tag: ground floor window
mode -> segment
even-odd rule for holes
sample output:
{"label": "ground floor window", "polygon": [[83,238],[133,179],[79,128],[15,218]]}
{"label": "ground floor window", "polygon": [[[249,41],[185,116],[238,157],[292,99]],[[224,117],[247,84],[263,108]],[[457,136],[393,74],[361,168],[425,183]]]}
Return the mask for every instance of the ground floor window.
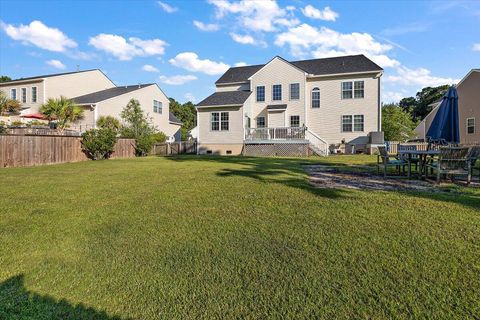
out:
{"label": "ground floor window", "polygon": [[21,99],[22,103],[26,103],[27,101],[27,88],[21,88]]}
{"label": "ground floor window", "polygon": [[229,129],[229,112],[212,112],[211,115],[211,131],[228,131]]}
{"label": "ground floor window", "polygon": [[342,118],[342,132],[363,132],[364,130],[364,115],[343,115]]}
{"label": "ground floor window", "polygon": [[474,134],[475,132],[475,118],[467,118],[467,124],[466,122],[467,130],[467,134]]}
{"label": "ground floor window", "polygon": [[264,128],[266,124],[265,121],[265,117],[261,116],[263,117],[257,117],[256,124],[257,122],[257,128]]}
{"label": "ground floor window", "polygon": [[294,115],[290,117],[290,126],[293,127],[299,127],[300,125],[300,117],[298,115]]}

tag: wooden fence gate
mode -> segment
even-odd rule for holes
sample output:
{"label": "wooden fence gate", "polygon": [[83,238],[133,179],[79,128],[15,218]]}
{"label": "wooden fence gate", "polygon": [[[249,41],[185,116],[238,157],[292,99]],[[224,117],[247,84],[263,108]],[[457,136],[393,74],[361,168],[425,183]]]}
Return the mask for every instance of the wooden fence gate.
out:
{"label": "wooden fence gate", "polygon": [[197,154],[197,142],[186,142],[164,143],[155,144],[152,149],[151,155],[163,156],[167,156],[183,154]]}

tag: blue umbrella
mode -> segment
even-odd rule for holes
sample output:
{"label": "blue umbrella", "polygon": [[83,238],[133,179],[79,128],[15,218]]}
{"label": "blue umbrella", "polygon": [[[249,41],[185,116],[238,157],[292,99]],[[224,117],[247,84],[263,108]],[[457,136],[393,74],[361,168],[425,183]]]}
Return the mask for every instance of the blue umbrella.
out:
{"label": "blue umbrella", "polygon": [[444,96],[433,121],[428,130],[426,137],[432,139],[443,139],[448,142],[456,143],[460,142],[459,126],[458,103],[458,96],[456,88],[452,86],[448,90]]}

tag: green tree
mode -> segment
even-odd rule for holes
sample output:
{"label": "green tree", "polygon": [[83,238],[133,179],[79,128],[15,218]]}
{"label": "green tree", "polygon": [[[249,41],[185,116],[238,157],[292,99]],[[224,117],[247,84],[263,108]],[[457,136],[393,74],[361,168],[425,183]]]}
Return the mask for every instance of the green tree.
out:
{"label": "green tree", "polygon": [[101,116],[97,121],[96,125],[101,129],[109,129],[115,132],[119,131],[121,127],[121,125],[120,121],[116,118],[112,116]]}
{"label": "green tree", "polygon": [[0,83],[3,82],[7,82],[12,80],[9,76],[1,75],[0,78]]}
{"label": "green tree", "polygon": [[385,136],[385,141],[405,141],[413,137],[415,134],[414,130],[417,125],[417,123],[413,121],[411,115],[396,104],[388,104],[382,106],[382,126]]}
{"label": "green tree", "polygon": [[134,138],[136,143],[135,150],[137,156],[146,156],[151,150],[153,146],[158,140],[158,131],[152,123],[151,119],[147,118],[140,106],[139,100],[131,99],[125,108],[121,111],[121,117],[124,122],[124,124],[121,129],[121,135],[126,138]]}
{"label": "green tree", "polygon": [[83,108],[75,104],[74,101],[63,96],[57,99],[49,98],[47,102],[40,107],[40,112],[50,121],[57,121],[57,126],[60,131],[63,131],[69,123],[73,123],[77,120],[82,118],[84,114]]}
{"label": "green tree", "polygon": [[427,116],[432,109],[431,104],[442,99],[442,98],[448,89],[449,85],[444,85],[436,87],[425,87],[420,91],[416,93],[416,97],[410,97],[404,98],[400,101],[399,106],[406,111],[411,113],[414,121],[421,120]]}
{"label": "green tree", "polygon": [[196,110],[194,105],[191,101],[181,104],[173,98],[169,98],[170,104],[169,103],[170,108],[170,112],[172,112],[182,123],[181,132],[182,140],[188,140],[188,133],[191,129],[195,127],[196,123]]}

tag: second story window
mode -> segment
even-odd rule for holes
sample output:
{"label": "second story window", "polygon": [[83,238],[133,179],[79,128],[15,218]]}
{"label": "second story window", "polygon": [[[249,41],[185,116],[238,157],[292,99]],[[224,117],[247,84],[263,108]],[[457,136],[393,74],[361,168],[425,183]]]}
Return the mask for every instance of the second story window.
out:
{"label": "second story window", "polygon": [[17,90],[15,89],[11,89],[10,93],[10,97],[12,100],[16,100],[17,98]]}
{"label": "second story window", "polygon": [[364,82],[363,80],[361,81],[350,81],[342,82],[342,99],[355,99],[364,98]]}
{"label": "second story window", "polygon": [[299,83],[293,83],[291,84],[290,85],[290,100],[299,100],[300,96],[300,92]]}
{"label": "second story window", "polygon": [[467,118],[467,134],[474,134],[475,132],[475,118]]}
{"label": "second story window", "polygon": [[290,126],[293,127],[299,127],[300,125],[300,117],[297,115],[295,115],[290,117]]}
{"label": "second story window", "polygon": [[31,101],[32,103],[36,103],[37,101],[37,87],[32,87],[31,90]]}
{"label": "second story window", "polygon": [[21,88],[21,101],[22,103],[26,103],[27,101],[27,88]]}
{"label": "second story window", "polygon": [[315,87],[312,91],[312,96],[311,107],[314,108],[320,108],[320,89],[317,87]]}
{"label": "second story window", "polygon": [[280,85],[273,85],[272,90],[272,100],[274,101],[278,101],[282,100],[282,86]]}
{"label": "second story window", "polygon": [[256,101],[259,102],[264,102],[265,100],[265,86],[257,86],[256,89]]}
{"label": "second story window", "polygon": [[154,113],[158,113],[162,114],[163,111],[163,107],[162,102],[155,100],[153,100],[153,111]]}
{"label": "second story window", "polygon": [[211,131],[228,131],[229,129],[229,112],[212,112],[211,115]]}
{"label": "second story window", "polygon": [[256,122],[257,129],[258,128],[264,128],[265,126],[265,117],[257,117]]}

